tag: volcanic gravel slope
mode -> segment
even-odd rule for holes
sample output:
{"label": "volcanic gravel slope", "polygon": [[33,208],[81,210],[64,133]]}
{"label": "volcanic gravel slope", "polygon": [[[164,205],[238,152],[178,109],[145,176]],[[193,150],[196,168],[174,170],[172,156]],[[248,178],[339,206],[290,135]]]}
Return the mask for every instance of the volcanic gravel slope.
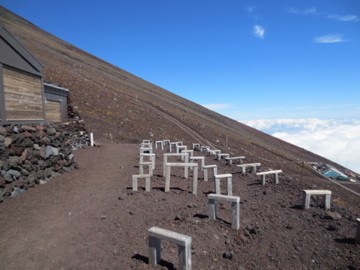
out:
{"label": "volcanic gravel slope", "polygon": [[[139,180],[139,191],[132,191],[131,176],[139,173],[139,144],[104,144],[99,147],[74,151],[80,169],[58,176],[46,184],[30,189],[21,195],[7,200],[0,204],[0,269],[178,269],[177,247],[163,240],[162,260],[158,266],[149,266],[148,261],[148,244],[147,229],[156,226],[187,235],[192,237],[192,259],[193,269],[360,269],[360,246],[354,244],[356,214],[342,206],[349,193],[325,179],[287,173],[280,174],[280,183],[276,184],[271,180],[264,186],[260,184],[260,179],[249,172],[243,176],[235,165],[229,166],[225,160],[218,161],[213,157],[197,151],[194,155],[206,155],[206,164],[218,164],[219,173],[233,173],[233,195],[241,197],[240,212],[241,226],[239,230],[231,229],[230,203],[218,202],[218,220],[208,219],[208,194],[215,192],[212,178],[205,182],[200,171],[198,195],[192,195],[192,177],[183,178],[183,169],[172,168],[170,192],[164,193],[164,179],[162,175],[162,158],[164,151],[156,150],[156,167],[151,182],[151,192],[144,192],[145,180]],[[323,210],[323,197],[314,198],[309,209],[301,210],[301,189],[332,189],[331,213]],[[224,183],[221,191],[226,192]]]}

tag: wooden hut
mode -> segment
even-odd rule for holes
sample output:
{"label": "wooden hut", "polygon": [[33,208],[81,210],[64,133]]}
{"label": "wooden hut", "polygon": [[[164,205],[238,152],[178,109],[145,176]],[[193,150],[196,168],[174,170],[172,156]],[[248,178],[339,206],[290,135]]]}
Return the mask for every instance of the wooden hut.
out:
{"label": "wooden hut", "polygon": [[23,123],[41,123],[45,121],[45,103],[44,96],[43,75],[42,73],[43,67],[40,61],[30,52],[6,29],[0,25],[0,124]]}
{"label": "wooden hut", "polygon": [[44,82],[45,103],[46,111],[45,113],[46,117],[46,122],[62,122],[67,121],[67,110],[68,112],[67,99],[69,90],[59,86],[51,84]]}

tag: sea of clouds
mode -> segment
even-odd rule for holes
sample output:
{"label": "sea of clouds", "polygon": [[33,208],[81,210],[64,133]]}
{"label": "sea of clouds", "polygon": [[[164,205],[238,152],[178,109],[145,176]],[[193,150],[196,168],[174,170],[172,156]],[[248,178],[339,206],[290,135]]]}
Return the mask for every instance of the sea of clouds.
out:
{"label": "sea of clouds", "polygon": [[354,171],[360,174],[360,120],[325,120],[314,118],[306,119],[270,119],[241,121],[241,122],[256,129],[260,130],[273,136],[303,148],[320,155]]}

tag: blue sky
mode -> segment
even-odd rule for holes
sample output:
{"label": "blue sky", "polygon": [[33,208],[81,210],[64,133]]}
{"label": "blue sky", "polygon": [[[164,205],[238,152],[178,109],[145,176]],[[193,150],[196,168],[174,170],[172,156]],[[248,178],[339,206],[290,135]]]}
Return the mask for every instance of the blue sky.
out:
{"label": "blue sky", "polygon": [[[351,126],[358,126],[360,116],[360,0],[269,0],[253,1],[225,0],[137,0],[101,1],[65,0],[61,1],[27,0],[0,0],[0,4],[43,29],[72,44],[129,72],[190,100],[237,120],[244,122],[271,134],[276,134],[272,128],[261,129],[265,119],[278,128],[280,120],[283,133],[291,135],[299,134],[299,129],[292,128],[293,122],[306,123],[301,119],[317,119],[325,122],[332,131],[336,122],[341,126],[345,120],[351,120]],[[281,119],[293,119],[285,124]],[[360,173],[360,164],[356,167]]]}

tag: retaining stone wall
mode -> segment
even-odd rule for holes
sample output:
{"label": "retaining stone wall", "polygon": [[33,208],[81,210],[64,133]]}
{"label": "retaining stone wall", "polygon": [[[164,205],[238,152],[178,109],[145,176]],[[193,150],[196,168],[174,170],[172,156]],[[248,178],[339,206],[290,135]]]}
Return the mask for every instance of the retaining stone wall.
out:
{"label": "retaining stone wall", "polygon": [[14,197],[20,194],[30,187],[34,187],[37,184],[44,184],[52,178],[64,172],[68,172],[78,167],[74,159],[73,150],[89,146],[90,140],[83,121],[76,121],[57,124],[31,125],[16,125],[0,126],[0,202],[6,197],[10,196]]}

